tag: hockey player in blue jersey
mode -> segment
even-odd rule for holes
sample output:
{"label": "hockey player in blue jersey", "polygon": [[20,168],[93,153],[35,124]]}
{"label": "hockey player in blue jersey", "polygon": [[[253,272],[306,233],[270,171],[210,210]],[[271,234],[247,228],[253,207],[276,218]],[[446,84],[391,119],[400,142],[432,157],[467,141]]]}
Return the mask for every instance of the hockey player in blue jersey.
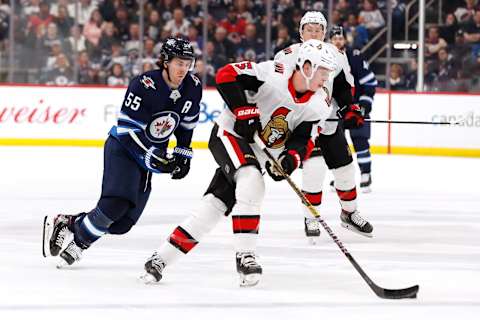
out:
{"label": "hockey player in blue jersey", "polygon": [[339,26],[333,26],[330,32],[330,41],[340,50],[346,52],[351,71],[354,78],[355,88],[353,103],[357,104],[362,110],[363,117],[351,118],[343,122],[344,128],[349,130],[351,139],[357,156],[357,160],[361,173],[361,178],[360,187],[363,192],[370,192],[372,180],[371,175],[371,158],[369,141],[371,133],[371,129],[370,122],[365,122],[364,118],[368,118],[371,111],[377,83],[375,75],[370,69],[369,65],[359,50],[346,47],[346,40],[343,27]]}
{"label": "hockey player in blue jersey", "polygon": [[[79,260],[84,250],[88,248],[104,234],[125,234],[135,225],[142,213],[148,200],[151,190],[151,178],[153,173],[169,173],[172,179],[182,179],[188,174],[193,153],[191,147],[192,134],[199,118],[199,105],[202,95],[202,87],[199,79],[190,73],[194,66],[195,58],[192,45],[188,41],[169,37],[162,46],[158,63],[159,68],[140,75],[132,79],[126,92],[117,123],[110,131],[104,147],[104,167],[101,196],[96,206],[93,210],[75,215],[66,215],[46,216],[44,220],[43,241],[43,253],[44,257],[61,255],[59,267],[70,265]],[[167,151],[168,143],[173,134],[177,142],[172,154]],[[64,245],[73,234],[73,239],[62,252]]]}

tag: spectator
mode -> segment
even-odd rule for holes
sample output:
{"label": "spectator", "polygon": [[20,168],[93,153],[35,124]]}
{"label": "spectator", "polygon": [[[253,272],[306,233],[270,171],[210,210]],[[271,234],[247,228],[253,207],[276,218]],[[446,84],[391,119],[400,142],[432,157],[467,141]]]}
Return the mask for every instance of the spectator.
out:
{"label": "spectator", "polygon": [[227,38],[227,30],[221,26],[216,29],[214,37],[214,41],[213,41],[215,49],[214,48],[215,54],[216,55],[222,57],[223,57],[229,62],[233,62],[234,60],[234,53],[235,51],[233,43]]}
{"label": "spectator", "polygon": [[238,18],[244,19],[247,24],[249,23],[253,23],[254,21],[253,17],[250,10],[248,1],[246,0],[235,0],[233,1],[235,10]]}
{"label": "spectator", "polygon": [[460,24],[464,24],[467,23],[472,20],[475,13],[475,11],[479,10],[478,6],[477,5],[477,0],[465,0],[465,4],[467,4],[463,7],[458,7],[455,11],[454,13],[457,20]]}
{"label": "spectator", "polygon": [[360,13],[358,17],[362,19],[362,24],[366,27],[370,35],[374,35],[377,30],[385,25],[385,21],[380,11],[377,6],[377,0],[363,0],[363,9]]}
{"label": "spectator", "polygon": [[172,20],[173,16],[174,9],[179,7],[181,5],[175,0],[162,0],[164,1],[159,1],[160,5],[158,5],[157,9],[160,14],[161,12],[161,17],[162,21],[168,21]]}
{"label": "spectator", "polygon": [[75,13],[76,11],[78,16],[77,20],[79,25],[84,26],[89,21],[92,15],[92,12],[97,9],[97,1],[95,0],[78,0],[80,1],[75,1],[74,10]]}
{"label": "spectator", "polygon": [[157,56],[154,51],[155,43],[152,39],[148,38],[146,38],[144,42],[143,57],[142,62],[143,64],[148,63],[155,65],[155,64],[157,60],[156,56]]}
{"label": "spectator", "polygon": [[213,74],[207,71],[207,69],[204,64],[203,60],[199,59],[197,60],[196,61],[195,68],[193,73],[201,80],[203,81],[204,80],[204,76],[206,77],[204,82],[203,83],[204,86],[213,87],[216,85],[215,78]]}
{"label": "spectator", "polygon": [[198,0],[188,0],[188,4],[184,7],[184,12],[186,20],[187,19],[197,28],[201,28],[202,26],[203,19],[204,15],[201,5],[200,5]]}
{"label": "spectator", "polygon": [[388,80],[390,84],[390,90],[405,90],[406,86],[405,79],[403,75],[403,68],[398,64],[392,64],[391,66],[389,80]]}
{"label": "spectator", "polygon": [[410,61],[409,70],[405,77],[405,86],[407,90],[414,90],[415,92],[417,85],[417,75],[418,69],[417,60],[415,59],[411,59]]}
{"label": "spectator", "polygon": [[108,78],[107,81],[107,85],[110,86],[124,86],[128,85],[129,80],[124,73],[124,70],[122,65],[118,63],[114,63],[111,69],[111,74]]}
{"label": "spectator", "polygon": [[352,14],[352,9],[351,9],[349,1],[345,0],[339,0],[336,5],[335,8],[335,10],[339,13],[341,22],[342,21],[346,21],[347,20],[349,15]]}
{"label": "spectator", "polygon": [[119,7],[116,12],[114,20],[113,20],[115,27],[117,30],[120,41],[127,41],[129,37],[129,33],[130,17],[129,17],[127,9],[124,7]]}
{"label": "spectator", "polygon": [[6,4],[2,4],[1,6],[0,4],[0,52],[4,50],[2,46],[2,42],[8,37],[9,28],[10,10],[10,6]]}
{"label": "spectator", "polygon": [[51,46],[49,55],[47,56],[43,70],[47,72],[53,69],[59,55],[64,53],[60,44],[61,43],[55,43]]}
{"label": "spectator", "polygon": [[256,58],[253,62],[265,60],[265,45],[263,39],[257,37],[256,32],[256,28],[254,24],[248,24],[245,29],[245,35],[241,41],[239,47],[237,51],[237,60],[246,60],[245,53],[250,50],[254,52],[256,56]]}
{"label": "spectator", "polygon": [[472,51],[469,45],[465,42],[464,31],[460,28],[455,35],[455,42],[451,50],[452,55],[457,64],[457,68],[461,74],[459,76],[463,78],[465,75],[463,74],[465,69],[467,69],[469,60],[471,57],[471,53]]}
{"label": "spectator", "polygon": [[34,13],[28,18],[27,33],[31,31],[32,28],[35,33],[39,27],[42,26],[46,28],[49,24],[53,22],[54,18],[50,13],[50,8],[48,3],[46,2],[40,2],[39,5],[39,9],[38,13]]}
{"label": "spectator", "polygon": [[83,30],[83,34],[87,42],[87,46],[98,47],[100,39],[102,35],[102,28],[103,19],[98,9],[94,9],[91,13],[89,20],[85,24]]}
{"label": "spectator", "polygon": [[143,62],[142,67],[142,73],[144,73],[148,71],[154,70],[155,68],[155,64],[150,62]]}
{"label": "spectator", "polygon": [[68,15],[68,11],[66,6],[60,5],[58,8],[58,13],[54,18],[54,22],[57,26],[60,34],[62,38],[65,38],[69,36],[71,26],[75,25],[74,24],[74,19],[72,18]]}
{"label": "spectator", "polygon": [[99,40],[99,48],[101,51],[103,56],[104,55],[111,55],[112,48],[112,44],[119,41],[118,40],[115,31],[114,25],[113,22],[104,22],[101,27],[102,31],[101,36]]}
{"label": "spectator", "polygon": [[440,49],[448,47],[446,41],[442,38],[440,38],[439,32],[439,28],[437,27],[431,27],[428,31],[428,35],[426,39],[425,40],[425,56],[428,58],[434,58],[437,54]]}
{"label": "spectator", "polygon": [[160,35],[161,29],[160,25],[161,25],[160,15],[157,10],[152,10],[148,16],[148,21],[146,22],[145,31],[145,35],[154,40],[154,41],[158,39]]}
{"label": "spectator", "polygon": [[455,35],[458,29],[458,25],[454,14],[451,13],[446,16],[445,20],[445,24],[441,27],[441,37],[446,41],[448,45],[451,45],[455,43]]}
{"label": "spectator", "polygon": [[187,38],[192,46],[194,50],[195,55],[197,56],[201,56],[202,54],[202,49],[203,39],[202,37],[198,35],[198,31],[196,27],[194,25],[190,25],[188,29],[188,33]]}
{"label": "spectator", "polygon": [[93,75],[91,71],[92,67],[89,57],[88,52],[86,51],[81,51],[78,56],[77,62],[78,68],[78,83],[81,84],[90,84],[95,82]]}
{"label": "spectator", "polygon": [[240,39],[240,37],[244,35],[247,22],[244,18],[239,18],[235,7],[230,6],[227,13],[227,17],[221,21],[219,25],[224,28],[229,35],[235,39]]}
{"label": "spectator", "polygon": [[474,52],[475,52],[480,49],[476,49],[480,46],[480,10],[478,10],[475,14],[473,20],[465,26],[465,38],[466,42],[471,44],[475,47],[473,47]]}
{"label": "spectator", "polygon": [[457,75],[454,63],[452,57],[448,52],[446,48],[442,48],[438,50],[437,56],[437,60],[432,64],[432,68],[431,72],[435,75],[435,83],[434,85],[436,90],[445,91],[449,91],[455,88]]}
{"label": "spectator", "polygon": [[184,17],[184,13],[182,9],[183,8],[176,8],[173,12],[173,18],[165,24],[165,29],[170,32],[171,35],[175,37],[186,37],[188,33],[188,28],[190,24],[190,22]]}
{"label": "spectator", "polygon": [[204,52],[206,56],[207,66],[206,65],[207,70],[213,70],[214,74],[220,67],[222,67],[228,63],[229,63],[229,61],[226,55],[216,52],[215,48],[215,44],[211,41],[210,41],[206,43],[206,48]]}
{"label": "spectator", "polygon": [[357,49],[361,49],[364,45],[368,43],[369,38],[367,29],[362,25],[358,24],[358,19],[356,15],[352,13],[348,15],[348,20],[344,24],[344,28],[347,42],[350,47]]}
{"label": "spectator", "polygon": [[52,3],[50,7],[50,14],[53,16],[59,16],[60,7],[65,7],[67,10],[67,16],[73,19],[75,15],[75,5],[69,2],[71,1],[68,0],[57,0],[56,3]]}
{"label": "spectator", "polygon": [[273,53],[275,54],[281,50],[282,50],[293,44],[293,42],[288,32],[288,28],[287,27],[283,25],[279,25],[277,29],[277,35],[274,39],[273,44]]}
{"label": "spectator", "polygon": [[69,63],[68,59],[64,54],[60,54],[57,58],[53,68],[47,75],[46,84],[51,85],[71,85],[75,83],[72,70]]}
{"label": "spectator", "polygon": [[86,50],[86,40],[80,30],[80,27],[78,26],[73,25],[70,30],[70,35],[71,36],[66,39],[66,51],[70,54],[73,52],[79,52],[85,50]]}
{"label": "spectator", "polygon": [[139,51],[141,42],[140,39],[140,28],[139,24],[135,22],[136,23],[131,23],[129,27],[129,34],[128,41],[125,42],[125,48],[127,51],[135,50]]}

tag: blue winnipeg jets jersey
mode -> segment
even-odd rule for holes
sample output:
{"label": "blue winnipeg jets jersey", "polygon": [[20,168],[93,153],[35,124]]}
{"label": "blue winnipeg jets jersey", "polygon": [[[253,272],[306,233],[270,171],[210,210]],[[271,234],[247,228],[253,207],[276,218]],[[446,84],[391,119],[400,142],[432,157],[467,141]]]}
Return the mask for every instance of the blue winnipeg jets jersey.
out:
{"label": "blue winnipeg jets jersey", "polygon": [[368,63],[361,54],[359,50],[353,49],[348,48],[346,51],[349,64],[351,68],[351,72],[354,78],[355,90],[354,103],[358,103],[361,101],[366,104],[371,108],[373,102],[373,98],[375,94],[375,89],[378,83],[376,79],[375,74],[371,71]]}
{"label": "blue winnipeg jets jersey", "polygon": [[177,146],[184,147],[190,147],[193,133],[199,118],[199,106],[202,95],[202,88],[199,78],[189,73],[177,90],[169,88],[163,78],[161,70],[152,70],[132,79],[126,92],[118,119],[117,125],[113,126],[109,134],[119,141],[122,146],[129,152],[142,167],[146,168],[144,159],[146,151],[152,148],[166,149],[173,133],[177,141]]}

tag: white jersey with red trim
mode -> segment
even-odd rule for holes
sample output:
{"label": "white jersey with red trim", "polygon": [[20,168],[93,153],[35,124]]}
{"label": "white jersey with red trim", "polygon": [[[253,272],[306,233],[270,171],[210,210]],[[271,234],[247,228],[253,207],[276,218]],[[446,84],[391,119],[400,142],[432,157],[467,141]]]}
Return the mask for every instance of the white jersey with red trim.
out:
{"label": "white jersey with red trim", "polygon": [[[324,84],[330,95],[332,94],[334,80],[343,70],[346,80],[354,88],[354,79],[351,73],[351,69],[347,57],[345,53],[337,49],[333,44],[324,42],[324,45],[328,46],[335,55],[337,62],[337,68],[330,75],[329,80]],[[274,61],[282,63],[295,71],[297,57],[301,42],[290,46],[278,52],[275,56]],[[336,130],[338,123],[335,121],[325,123],[325,125],[321,133],[327,135],[333,134]],[[329,119],[338,119],[337,112],[339,107],[336,101],[333,98],[331,112]]]}
{"label": "white jersey with red trim", "polygon": [[[284,149],[285,143],[295,128],[303,122],[319,122],[312,129],[312,139],[318,134],[331,112],[330,97],[325,90],[319,90],[315,93],[310,91],[297,99],[292,80],[293,69],[273,61],[261,62],[263,63],[244,62],[232,64],[236,76],[248,76],[256,78],[261,84],[256,92],[246,91],[248,103],[255,103],[260,111],[260,120],[262,129],[260,136],[272,154],[278,156]],[[224,130],[238,137],[234,130],[235,116],[229,108],[225,108],[215,122],[219,125],[219,131]],[[266,158],[261,150],[252,144],[255,154],[260,159]],[[259,162],[263,164],[264,160]]]}

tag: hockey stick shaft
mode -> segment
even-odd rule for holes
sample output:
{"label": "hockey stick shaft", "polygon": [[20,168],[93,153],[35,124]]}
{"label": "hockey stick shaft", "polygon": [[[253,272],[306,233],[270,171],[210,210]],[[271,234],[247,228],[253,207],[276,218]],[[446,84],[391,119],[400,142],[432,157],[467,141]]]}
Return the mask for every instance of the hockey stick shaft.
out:
{"label": "hockey stick shaft", "polygon": [[365,281],[378,297],[382,298],[391,299],[415,298],[419,288],[416,286],[404,289],[396,289],[391,290],[382,288],[375,284],[356,261],[333,231],[321,217],[316,209],[306,197],[302,191],[298,187],[288,174],[285,173],[281,165],[268,150],[266,146],[259,136],[255,134],[254,139],[255,143],[260,147],[277,170],[282,175],[310,212],[319,222],[335,243],[340,249]]}
{"label": "hockey stick shaft", "polygon": [[[455,122],[446,122],[426,121],[413,121],[393,120],[382,120],[368,119],[364,119],[365,122],[374,123],[396,124],[416,124],[437,125],[457,125],[463,123],[463,121]],[[328,119],[325,121],[332,122],[337,122],[341,120],[339,119]]]}

